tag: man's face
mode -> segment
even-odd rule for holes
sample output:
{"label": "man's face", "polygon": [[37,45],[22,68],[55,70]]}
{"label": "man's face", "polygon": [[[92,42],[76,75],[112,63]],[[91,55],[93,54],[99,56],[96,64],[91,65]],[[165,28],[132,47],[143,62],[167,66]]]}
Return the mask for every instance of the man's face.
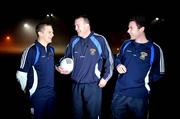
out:
{"label": "man's face", "polygon": [[79,36],[83,36],[87,29],[87,22],[86,24],[83,18],[79,18],[75,20],[75,29],[78,35]]}
{"label": "man's face", "polygon": [[53,29],[52,26],[44,26],[44,28],[40,31],[41,33],[41,39],[43,39],[47,44],[52,42],[52,39],[54,35],[53,33]]}
{"label": "man's face", "polygon": [[135,21],[130,21],[128,27],[128,31],[127,31],[129,34],[131,38],[132,39],[136,39],[140,36],[141,32],[140,27],[139,29]]}

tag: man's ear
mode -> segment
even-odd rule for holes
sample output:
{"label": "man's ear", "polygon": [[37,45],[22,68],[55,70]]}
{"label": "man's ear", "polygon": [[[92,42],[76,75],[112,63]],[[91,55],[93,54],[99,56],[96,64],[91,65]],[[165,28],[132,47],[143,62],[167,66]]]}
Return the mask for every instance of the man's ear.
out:
{"label": "man's ear", "polygon": [[145,30],[145,27],[141,27],[140,30],[142,32],[146,31]]}
{"label": "man's ear", "polygon": [[39,30],[38,35],[38,36],[42,36],[40,35],[42,34]]}

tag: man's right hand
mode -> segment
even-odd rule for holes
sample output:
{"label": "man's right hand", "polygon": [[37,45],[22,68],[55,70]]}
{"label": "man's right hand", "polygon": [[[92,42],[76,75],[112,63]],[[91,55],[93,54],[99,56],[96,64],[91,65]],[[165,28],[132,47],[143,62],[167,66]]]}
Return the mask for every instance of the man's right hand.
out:
{"label": "man's right hand", "polygon": [[116,68],[119,73],[121,74],[126,73],[127,70],[125,66],[121,64],[119,64]]}
{"label": "man's right hand", "polygon": [[72,72],[66,71],[62,68],[59,66],[57,66],[55,67],[58,72],[62,74],[67,75],[71,73]]}

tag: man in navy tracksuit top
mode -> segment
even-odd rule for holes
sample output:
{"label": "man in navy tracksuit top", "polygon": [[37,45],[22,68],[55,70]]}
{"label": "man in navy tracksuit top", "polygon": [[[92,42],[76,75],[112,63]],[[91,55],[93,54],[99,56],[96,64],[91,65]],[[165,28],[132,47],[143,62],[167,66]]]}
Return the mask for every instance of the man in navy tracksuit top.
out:
{"label": "man in navy tracksuit top", "polygon": [[131,113],[134,119],[145,119],[147,118],[148,106],[148,95],[150,91],[150,89],[149,82],[158,80],[162,74],[164,74],[165,69],[164,68],[164,62],[163,53],[161,49],[158,45],[151,41],[146,38],[144,30],[145,30],[144,21],[144,17],[134,17],[134,18],[130,20],[129,25],[128,33],[130,34],[131,38],[130,40],[127,40],[122,44],[120,52],[115,60],[115,66],[119,74],[118,81],[117,79],[115,90],[112,101],[112,113],[113,119],[124,119],[128,116],[129,112]]}
{"label": "man in navy tracksuit top", "polygon": [[31,110],[32,116],[33,114],[33,119],[54,119],[55,117],[55,102],[56,104],[54,85],[54,49],[49,43],[53,42],[52,41],[53,35],[54,37],[53,30],[51,24],[44,22],[42,22],[36,26],[36,32],[38,36],[38,39],[31,45],[25,49],[22,55],[21,62],[20,66],[16,74],[18,80],[21,86],[22,90],[30,96]]}
{"label": "man in navy tracksuit top", "polygon": [[[73,36],[66,50],[65,57],[68,57],[73,58],[74,62],[74,68],[71,76],[72,80],[72,88],[73,96],[72,94],[73,102],[73,109],[72,107],[73,114],[73,118],[78,119],[82,119],[84,115],[83,111],[87,112],[86,117],[89,119],[96,119],[100,118],[101,108],[102,88],[106,85],[107,81],[111,78],[113,71],[113,59],[111,51],[107,41],[106,40],[103,36],[90,31],[90,26],[88,18],[84,16],[81,16],[75,19],[75,28],[77,32],[78,36]],[[63,74],[68,74],[68,72],[62,70],[64,69],[60,68],[57,68],[58,71]],[[102,71],[103,67],[104,69],[105,67],[104,72],[103,74]]]}

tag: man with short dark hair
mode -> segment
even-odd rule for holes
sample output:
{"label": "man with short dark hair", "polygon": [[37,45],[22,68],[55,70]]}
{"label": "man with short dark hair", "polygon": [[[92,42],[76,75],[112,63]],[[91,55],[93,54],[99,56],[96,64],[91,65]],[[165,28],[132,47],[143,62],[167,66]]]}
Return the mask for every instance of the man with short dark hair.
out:
{"label": "man with short dark hair", "polygon": [[31,112],[33,116],[33,119],[55,119],[56,101],[56,94],[54,88],[54,49],[50,44],[54,35],[53,33],[53,29],[51,24],[45,22],[41,22],[43,23],[40,23],[36,26],[37,40],[31,45],[24,50],[22,55],[21,62],[20,66],[16,74],[17,79],[19,82],[23,91],[29,95],[29,97],[31,105]]}
{"label": "man with short dark hair", "polygon": [[112,113],[113,119],[126,119],[129,113],[130,115],[131,113],[134,118],[135,119],[145,119],[147,118],[148,106],[148,100],[150,89],[149,82],[152,82],[158,80],[163,75],[165,71],[163,53],[159,45],[156,44],[146,37],[145,30],[146,28],[144,23],[146,23],[145,21],[145,17],[138,16],[131,19],[130,20],[127,33],[128,32],[131,38],[127,40],[122,44],[121,49],[115,60],[115,67],[119,74],[118,79],[116,83],[115,90],[113,95],[112,104]]}

